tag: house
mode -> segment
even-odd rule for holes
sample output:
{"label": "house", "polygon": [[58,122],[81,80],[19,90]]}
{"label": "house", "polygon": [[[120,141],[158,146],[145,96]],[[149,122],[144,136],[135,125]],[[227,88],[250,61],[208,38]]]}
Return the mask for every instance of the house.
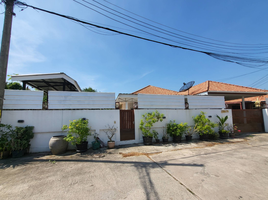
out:
{"label": "house", "polygon": [[179,95],[200,95],[219,96],[223,96],[225,97],[225,101],[227,102],[231,100],[241,99],[241,108],[246,109],[245,98],[262,96],[268,94],[268,90],[265,90],[254,88],[242,86],[231,84],[213,81],[207,81],[202,83],[201,83],[192,87],[188,91],[180,92]]}
{"label": "house", "polygon": [[[253,108],[249,106],[246,107],[245,99],[247,98],[247,100],[250,101],[248,98],[253,98],[252,101],[256,98],[260,98],[262,102],[261,104],[264,105],[265,101],[265,97],[264,96],[268,94],[268,90],[265,90],[254,88],[242,86],[231,84],[221,82],[209,81],[209,80],[194,86],[186,91],[180,92],[166,89],[149,85],[145,87],[130,94],[124,94],[124,98],[120,98],[123,96],[120,94],[118,95],[117,102],[121,102],[120,105],[123,110],[127,107],[124,105],[128,104],[128,109],[132,109],[131,105],[135,102],[137,102],[137,96],[135,99],[135,95],[140,94],[150,94],[173,95],[197,95],[218,96],[224,96],[228,108],[232,108],[236,109],[240,107],[244,109],[249,108]],[[232,106],[232,100],[235,103]],[[236,102],[241,102],[241,107],[239,103]]]}
{"label": "house", "polygon": [[[259,96],[246,98],[244,99],[245,103],[245,105],[246,109],[263,108],[267,108],[268,106],[268,95],[262,95],[264,96]],[[242,99],[238,99],[234,100],[226,101],[226,105],[227,104],[229,109],[242,109]]]}

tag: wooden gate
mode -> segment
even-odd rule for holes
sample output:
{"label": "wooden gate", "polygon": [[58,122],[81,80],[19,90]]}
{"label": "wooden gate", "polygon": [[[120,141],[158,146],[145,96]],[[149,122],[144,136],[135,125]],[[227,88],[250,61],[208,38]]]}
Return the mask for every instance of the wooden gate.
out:
{"label": "wooden gate", "polygon": [[134,120],[135,122],[134,115],[134,110],[120,110],[120,141],[131,140],[135,140],[135,127]]}
{"label": "wooden gate", "polygon": [[262,111],[261,109],[246,109],[242,110],[234,109],[232,111],[233,118],[233,122],[238,128],[242,132],[247,133],[260,132],[264,132],[264,125]]}

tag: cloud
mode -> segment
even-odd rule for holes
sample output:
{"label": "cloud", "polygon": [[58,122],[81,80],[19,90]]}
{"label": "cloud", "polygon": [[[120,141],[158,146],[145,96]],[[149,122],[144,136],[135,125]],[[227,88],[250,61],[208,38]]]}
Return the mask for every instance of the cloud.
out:
{"label": "cloud", "polygon": [[129,83],[134,82],[141,79],[155,71],[156,70],[152,70],[147,72],[146,72],[139,75],[135,76],[132,78],[130,78],[124,81],[120,81],[122,82],[115,84],[118,85],[123,85]]}

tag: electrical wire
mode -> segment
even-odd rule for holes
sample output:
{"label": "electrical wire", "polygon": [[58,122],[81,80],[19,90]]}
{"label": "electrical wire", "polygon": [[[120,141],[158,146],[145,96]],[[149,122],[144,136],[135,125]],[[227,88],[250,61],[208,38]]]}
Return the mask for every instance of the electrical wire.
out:
{"label": "electrical wire", "polygon": [[[262,46],[256,45],[256,47],[249,47],[253,49],[249,49],[244,47],[246,46],[237,46],[239,45],[233,46],[224,44],[220,44],[209,42],[203,41],[205,40],[200,40],[189,37],[175,33],[159,27],[153,25],[140,20],[125,14],[109,7],[95,0],[91,0],[94,2],[100,5],[113,11],[129,18],[137,21],[144,24],[149,25],[144,27],[166,34],[170,36],[185,40],[190,42],[194,42],[196,43],[205,45],[218,48],[235,50],[239,50],[252,51],[268,49]],[[85,0],[82,0],[82,1],[87,3],[114,15],[117,16],[119,15],[117,15],[99,7]],[[126,20],[139,25],[143,26],[144,25],[139,24],[120,16],[119,17]],[[157,29],[154,29],[148,27],[148,26],[155,28]],[[158,29],[162,31],[155,30]],[[266,52],[263,53],[267,53],[267,50]],[[268,47],[268,45],[265,46]]]}
{"label": "electrical wire", "polygon": [[139,36],[124,32],[98,25],[80,20],[73,17],[68,16],[57,13],[33,6],[27,4],[16,0],[16,4],[28,7],[51,14],[65,18],[80,23],[106,30],[120,34],[144,40],[171,47],[178,48],[191,51],[202,53],[210,56],[223,61],[234,63],[247,67],[254,68],[258,68],[263,65],[268,64],[268,60],[258,58],[250,57],[244,57],[228,55],[211,52],[207,51],[203,51],[196,49],[180,46],[155,40]]}
{"label": "electrical wire", "polygon": [[[182,45],[201,50],[208,51],[213,51],[222,54],[238,54],[243,55],[244,54],[243,53],[230,52],[226,52],[221,50],[214,49],[210,49],[206,47],[206,48],[198,46],[185,43],[185,40],[184,42],[180,42],[161,36],[157,35],[147,31],[145,31],[141,29],[128,24],[121,21],[115,19],[105,14],[82,3],[77,1],[78,0],[72,0],[75,2],[81,5],[98,13],[108,18],[125,25],[143,32],[153,36],[159,38]],[[106,10],[101,8],[100,7],[90,3],[88,1],[82,0],[83,1],[100,9],[116,16],[119,16]],[[149,29],[154,30],[156,29],[149,28]],[[134,21],[128,20],[126,20],[132,22]],[[133,23],[141,25],[138,23]],[[144,27],[148,27],[143,25],[142,25]],[[244,56],[248,56],[249,55],[245,55],[245,53]],[[264,53],[266,52],[261,52]],[[125,19],[124,17],[123,19]]]}
{"label": "electrical wire", "polygon": [[241,77],[248,75],[252,75],[251,74],[259,72],[267,69],[266,67],[265,69],[261,69],[251,72],[239,75],[227,78],[224,78],[216,80],[217,81],[224,81],[233,79]]}
{"label": "electrical wire", "polygon": [[183,31],[166,25],[155,21],[142,16],[128,10],[121,7],[106,0],[102,0],[105,1],[107,3],[108,3],[118,8],[134,15],[149,21],[162,26],[176,31],[190,35],[201,38],[213,41],[217,41],[218,42],[231,44],[245,46],[249,46],[262,45],[267,46],[267,44],[245,44],[235,43],[224,41],[213,39],[209,38],[194,34]]}

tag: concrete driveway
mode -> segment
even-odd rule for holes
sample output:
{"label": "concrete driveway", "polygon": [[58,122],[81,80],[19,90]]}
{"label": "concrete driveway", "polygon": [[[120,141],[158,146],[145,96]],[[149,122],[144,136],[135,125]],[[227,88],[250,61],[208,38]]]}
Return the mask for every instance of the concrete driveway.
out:
{"label": "concrete driveway", "polygon": [[267,199],[268,195],[268,134],[244,134],[239,138],[227,140],[221,140],[210,142],[195,142],[189,143],[146,146],[142,145],[123,146],[111,150],[103,149],[99,151],[90,150],[82,155],[73,152],[69,152],[61,156],[55,156],[48,154],[33,154],[17,159],[0,160],[0,199],[136,199],[212,199]]}

